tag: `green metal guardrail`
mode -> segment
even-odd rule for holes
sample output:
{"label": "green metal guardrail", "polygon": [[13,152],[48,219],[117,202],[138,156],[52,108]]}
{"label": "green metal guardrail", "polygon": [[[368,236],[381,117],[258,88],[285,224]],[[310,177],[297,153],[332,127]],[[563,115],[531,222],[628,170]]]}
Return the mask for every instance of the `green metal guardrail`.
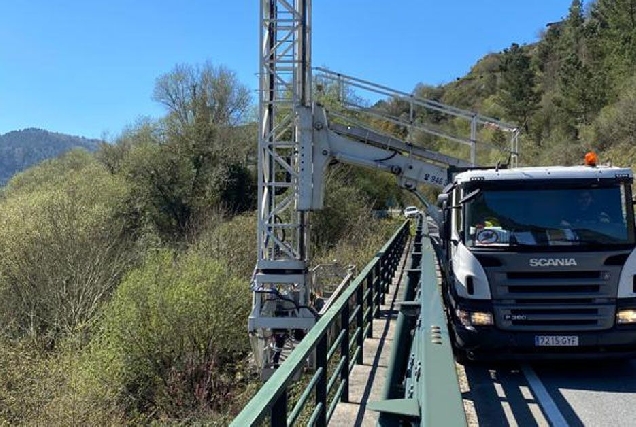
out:
{"label": "green metal guardrail", "polygon": [[[243,410],[233,421],[231,425],[237,427],[264,425],[279,426],[293,425],[301,420],[308,425],[326,426],[338,402],[349,402],[349,375],[355,364],[362,364],[364,338],[372,336],[372,321],[378,314],[409,237],[410,223],[406,220],[392,237],[337,300],[329,308],[284,362],[269,379]],[[315,357],[315,368],[303,390],[297,390],[296,374],[302,371],[310,357]],[[313,402],[309,399],[313,394]],[[294,404],[290,411],[292,400]]]}
{"label": "green metal guardrail", "polygon": [[[396,325],[396,333],[389,366],[382,401],[368,403],[367,408],[380,411],[378,426],[416,425],[421,426],[466,426],[467,422],[458,383],[450,339],[436,272],[436,257],[424,217],[420,216],[417,224],[415,237],[413,242],[403,299]],[[410,352],[403,351],[410,346]]]}

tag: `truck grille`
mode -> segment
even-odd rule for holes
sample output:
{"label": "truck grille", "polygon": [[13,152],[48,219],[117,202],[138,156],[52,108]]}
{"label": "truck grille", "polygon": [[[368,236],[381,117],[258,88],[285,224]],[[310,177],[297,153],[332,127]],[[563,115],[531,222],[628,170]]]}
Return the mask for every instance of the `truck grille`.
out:
{"label": "truck grille", "polygon": [[600,285],[579,285],[575,286],[567,285],[543,285],[539,286],[531,285],[524,286],[523,284],[519,286],[510,286],[508,291],[512,294],[547,293],[545,292],[552,293],[582,293],[586,294],[593,293],[598,293],[600,289]]}
{"label": "truck grille", "polygon": [[597,330],[611,328],[614,322],[615,309],[614,304],[592,305],[573,304],[568,306],[543,304],[542,309],[537,309],[538,304],[496,304],[495,309],[497,325],[501,328],[506,330],[553,331]]}
{"label": "truck grille", "polygon": [[499,270],[489,273],[492,286],[496,323],[500,329],[526,331],[561,331],[598,330],[611,328],[614,324],[616,292],[618,277],[616,273],[606,276],[598,271],[523,271],[507,272]]}

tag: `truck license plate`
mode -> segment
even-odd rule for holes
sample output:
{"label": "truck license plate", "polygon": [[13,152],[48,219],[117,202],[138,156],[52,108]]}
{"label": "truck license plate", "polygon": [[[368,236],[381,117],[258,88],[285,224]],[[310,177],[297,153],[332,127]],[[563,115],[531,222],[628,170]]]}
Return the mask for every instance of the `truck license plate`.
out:
{"label": "truck license plate", "polygon": [[578,346],[578,336],[535,336],[535,346]]}

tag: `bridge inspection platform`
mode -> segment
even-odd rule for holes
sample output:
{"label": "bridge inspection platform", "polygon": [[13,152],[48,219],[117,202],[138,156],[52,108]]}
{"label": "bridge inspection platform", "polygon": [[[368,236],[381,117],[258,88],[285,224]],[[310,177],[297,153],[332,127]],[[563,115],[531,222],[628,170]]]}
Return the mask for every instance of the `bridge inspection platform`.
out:
{"label": "bridge inspection platform", "polygon": [[[321,310],[321,317],[261,388],[231,425],[236,427],[264,425],[289,426],[297,424],[343,426],[402,425],[404,421],[411,425],[452,426],[466,425],[466,419],[458,386],[456,365],[451,351],[439,287],[441,277],[431,239],[433,232],[430,221],[422,217],[405,221],[354,280]],[[307,370],[307,363],[313,359],[313,368]]]}

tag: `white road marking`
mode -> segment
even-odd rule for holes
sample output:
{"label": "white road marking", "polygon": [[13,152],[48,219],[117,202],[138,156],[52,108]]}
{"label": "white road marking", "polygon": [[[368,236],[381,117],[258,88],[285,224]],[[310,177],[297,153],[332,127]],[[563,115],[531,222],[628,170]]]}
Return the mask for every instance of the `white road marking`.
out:
{"label": "white road marking", "polygon": [[551,426],[560,427],[567,427],[568,424],[552,398],[543,384],[537,375],[531,367],[525,364],[520,367],[521,368],[530,386],[535,397],[542,409]]}

